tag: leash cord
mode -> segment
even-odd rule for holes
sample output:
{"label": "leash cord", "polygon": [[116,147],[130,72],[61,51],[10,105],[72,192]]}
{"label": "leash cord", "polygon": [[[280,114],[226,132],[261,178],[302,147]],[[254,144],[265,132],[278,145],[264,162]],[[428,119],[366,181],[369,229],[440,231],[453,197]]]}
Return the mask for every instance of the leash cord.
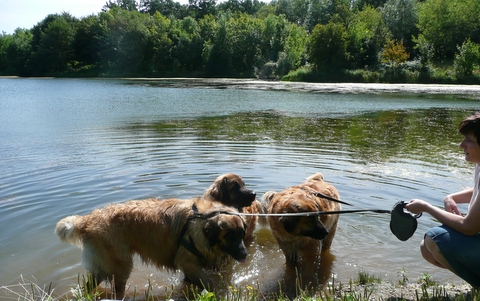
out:
{"label": "leash cord", "polygon": [[390,214],[391,210],[371,209],[359,209],[357,210],[352,210],[330,211],[312,212],[290,213],[230,213],[233,214],[244,216],[313,216],[317,215],[334,214],[355,213],[362,212],[386,213]]}

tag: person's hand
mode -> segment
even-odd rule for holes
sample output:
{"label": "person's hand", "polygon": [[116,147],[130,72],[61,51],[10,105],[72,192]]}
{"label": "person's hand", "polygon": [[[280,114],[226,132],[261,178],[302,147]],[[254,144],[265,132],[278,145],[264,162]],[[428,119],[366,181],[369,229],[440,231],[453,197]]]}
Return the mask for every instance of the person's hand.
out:
{"label": "person's hand", "polygon": [[424,212],[429,205],[429,203],[419,199],[411,199],[409,203],[405,205],[405,209],[406,209],[412,213],[414,214],[418,214]]}
{"label": "person's hand", "polygon": [[458,208],[457,204],[450,195],[447,195],[444,200],[444,207],[447,212],[449,212],[453,213],[457,215],[461,215],[461,214]]}

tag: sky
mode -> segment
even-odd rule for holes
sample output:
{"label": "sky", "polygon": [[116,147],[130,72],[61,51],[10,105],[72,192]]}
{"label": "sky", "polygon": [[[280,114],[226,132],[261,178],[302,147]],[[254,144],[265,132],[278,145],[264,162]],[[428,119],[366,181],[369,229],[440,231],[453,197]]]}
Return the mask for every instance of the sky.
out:
{"label": "sky", "polygon": [[[21,28],[30,29],[35,25],[44,19],[47,15],[52,14],[67,12],[76,17],[81,18],[93,14],[99,13],[108,0],[0,0],[0,33],[12,34],[16,28]],[[181,1],[174,1],[177,2],[184,3]]]}

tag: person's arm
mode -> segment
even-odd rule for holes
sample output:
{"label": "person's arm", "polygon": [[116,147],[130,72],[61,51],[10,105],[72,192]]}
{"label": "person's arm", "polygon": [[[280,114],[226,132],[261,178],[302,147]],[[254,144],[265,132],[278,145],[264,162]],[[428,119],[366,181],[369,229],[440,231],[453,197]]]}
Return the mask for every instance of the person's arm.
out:
{"label": "person's arm", "polygon": [[464,216],[445,211],[426,202],[422,200],[417,199],[413,199],[404,207],[409,211],[415,214],[418,214],[422,212],[426,212],[436,219],[441,223],[465,235],[471,236],[476,234],[480,232],[480,199],[473,202],[470,209],[467,214]]}
{"label": "person's arm", "polygon": [[473,188],[469,188],[452,194],[447,195],[444,200],[444,206],[446,211],[449,212],[459,215],[461,214],[458,208],[457,204],[460,203],[466,203],[470,202],[471,196],[472,198]]}

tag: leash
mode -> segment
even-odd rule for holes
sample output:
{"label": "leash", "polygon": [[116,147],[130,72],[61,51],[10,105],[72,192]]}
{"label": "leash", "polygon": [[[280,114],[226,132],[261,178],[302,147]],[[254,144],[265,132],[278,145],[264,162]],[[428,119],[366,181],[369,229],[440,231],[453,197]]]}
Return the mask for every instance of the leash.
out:
{"label": "leash", "polygon": [[[367,212],[382,213],[386,213],[390,214],[392,212],[391,210],[375,209],[355,209],[353,210],[326,211],[309,212],[293,213],[233,213],[238,215],[247,216],[307,216],[311,216],[331,214],[339,214],[352,213]],[[321,193],[312,189],[302,188],[301,189],[306,191],[317,197],[322,198],[349,206],[353,206],[352,204],[345,202],[327,195]]]}
{"label": "leash", "polygon": [[386,213],[391,213],[391,210],[375,209],[358,209],[356,210],[351,210],[329,211],[310,212],[292,213],[236,213],[230,212],[227,214],[231,214],[245,216],[307,216],[305,217],[311,216],[331,214],[335,214],[356,213],[363,212]]}

